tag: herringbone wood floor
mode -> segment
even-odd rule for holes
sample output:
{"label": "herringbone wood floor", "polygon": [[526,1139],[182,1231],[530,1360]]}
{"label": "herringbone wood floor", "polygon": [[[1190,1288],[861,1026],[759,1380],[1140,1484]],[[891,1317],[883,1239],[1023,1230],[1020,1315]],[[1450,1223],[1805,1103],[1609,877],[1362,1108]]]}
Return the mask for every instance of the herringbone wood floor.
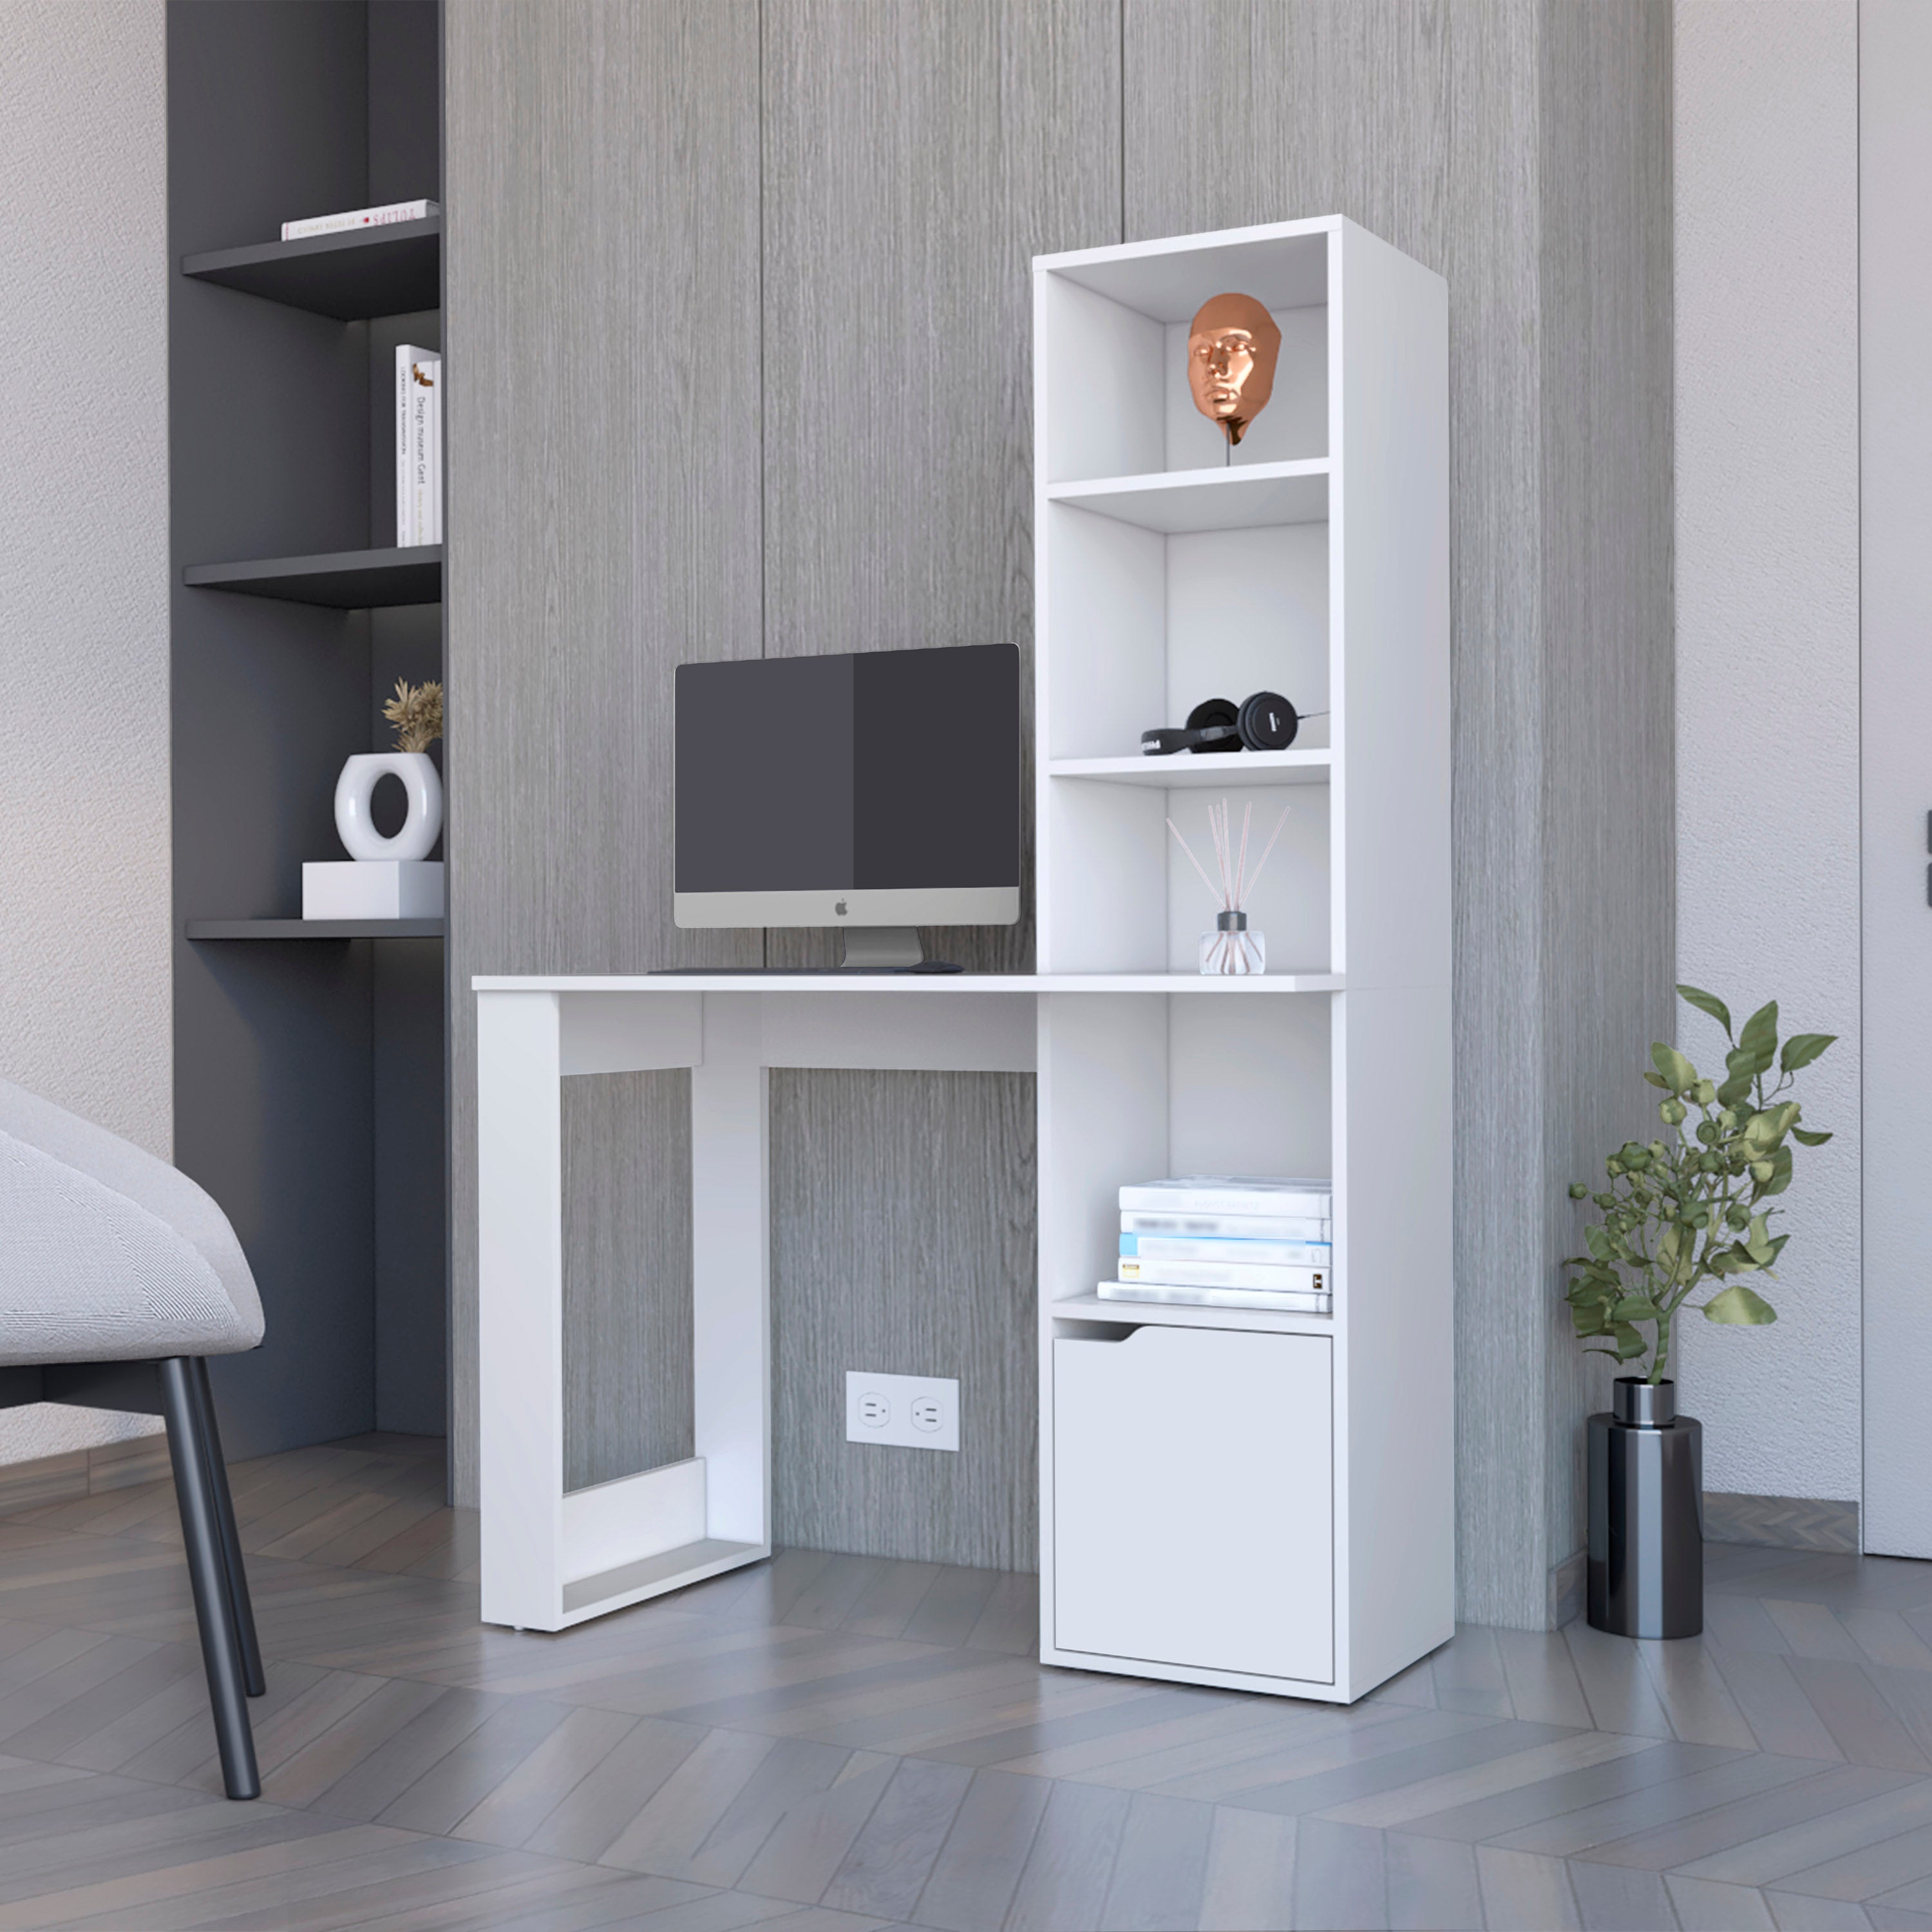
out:
{"label": "herringbone wood floor", "polygon": [[1708,1635],[1682,1644],[1630,1645],[1574,1625],[1556,1636],[1475,1629],[1352,1710],[1041,1669],[1033,1660],[1032,1579],[802,1552],[559,1636],[510,1634],[477,1623],[472,1520],[441,1507],[440,1444],[368,1437],[238,1467],[234,1479],[268,1664],[269,1694],[254,1706],[266,1793],[253,1805],[221,1799],[170,1487],[158,1483],[27,1510],[0,1522],[0,1927],[550,1931],[638,1925],[656,1932],[857,1932],[902,1922],[948,1932],[1076,1932],[1149,1928],[1932,1928],[1932,1564],[1712,1546]]}

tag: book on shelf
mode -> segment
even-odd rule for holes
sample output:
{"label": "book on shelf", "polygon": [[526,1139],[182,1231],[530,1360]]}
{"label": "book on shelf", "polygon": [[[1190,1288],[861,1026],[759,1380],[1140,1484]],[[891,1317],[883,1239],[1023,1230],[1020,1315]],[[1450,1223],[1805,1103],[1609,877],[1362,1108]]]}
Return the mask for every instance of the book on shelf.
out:
{"label": "book on shelf", "polygon": [[1328,1219],[1331,1214],[1332,1182],[1326,1178],[1273,1178],[1237,1176],[1186,1176],[1122,1186],[1118,1196],[1120,1209],[1216,1214],[1258,1214]]}
{"label": "book on shelf", "polygon": [[280,239],[286,241],[424,219],[440,212],[439,203],[432,200],[416,200],[285,221],[281,225]]}
{"label": "book on shelf", "polygon": [[1328,1316],[1333,1314],[1333,1297],[1330,1292],[1259,1291],[1165,1284],[1115,1282],[1100,1282],[1096,1291],[1101,1300]]}
{"label": "book on shelf", "polygon": [[1327,1243],[1332,1240],[1332,1220],[1325,1216],[1222,1214],[1125,1210],[1119,1215],[1122,1234]]}
{"label": "book on shelf", "polygon": [[1119,1236],[1119,1255],[1150,1264],[1163,1261],[1250,1263],[1328,1268],[1332,1265],[1332,1244],[1327,1240],[1270,1240],[1124,1232]]}
{"label": "book on shelf", "polygon": [[1117,1278],[1120,1282],[1163,1286],[1239,1288],[1264,1292],[1324,1294],[1332,1291],[1334,1276],[1332,1268],[1272,1264],[1178,1261],[1146,1261],[1122,1256],[1117,1264]]}
{"label": "book on shelf", "polygon": [[396,543],[401,548],[442,542],[442,458],[441,410],[442,358],[440,352],[405,344],[395,350]]}

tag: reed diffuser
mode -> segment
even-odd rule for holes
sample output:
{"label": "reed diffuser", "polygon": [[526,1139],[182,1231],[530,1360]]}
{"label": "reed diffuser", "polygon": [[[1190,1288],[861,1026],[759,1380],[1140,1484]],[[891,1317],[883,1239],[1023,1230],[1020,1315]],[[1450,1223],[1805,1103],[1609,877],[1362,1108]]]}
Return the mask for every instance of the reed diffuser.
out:
{"label": "reed diffuser", "polygon": [[1253,814],[1252,802],[1245,807],[1238,848],[1232,837],[1230,805],[1224,797],[1218,808],[1210,804],[1208,817],[1220,880],[1218,886],[1170,818],[1168,826],[1217,904],[1215,928],[1201,934],[1198,970],[1204,976],[1258,975],[1265,971],[1265,934],[1249,928],[1246,905],[1292,808],[1286,806],[1251,874],[1246,868]]}

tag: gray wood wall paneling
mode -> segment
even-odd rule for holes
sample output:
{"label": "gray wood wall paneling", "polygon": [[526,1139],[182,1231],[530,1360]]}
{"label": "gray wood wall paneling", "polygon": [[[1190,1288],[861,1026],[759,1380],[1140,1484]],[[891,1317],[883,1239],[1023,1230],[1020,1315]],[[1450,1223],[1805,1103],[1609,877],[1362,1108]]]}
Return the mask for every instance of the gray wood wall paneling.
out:
{"label": "gray wood wall paneling", "polygon": [[[1656,1094],[1640,1082],[1650,1042],[1676,1039],[1675,772],[1671,10],[1653,0],[1581,8],[1556,0],[1546,14],[1543,143],[1543,618],[1546,667],[1543,694],[1546,783],[1544,1034],[1546,1052],[1545,1284],[1562,1276],[1551,1264],[1580,1248],[1580,1216],[1564,1193],[1570,1180],[1600,1181],[1604,1156],[1623,1139],[1657,1135]],[[1584,1414],[1609,1406],[1612,1366],[1577,1346],[1561,1303],[1548,1327],[1546,1556],[1552,1567],[1587,1543]]]}
{"label": "gray wood wall paneling", "polygon": [[[1439,268],[1450,279],[1456,584],[1460,1488],[1466,1615],[1538,1624],[1574,1520],[1578,1370],[1562,1332],[1555,1262],[1571,1238],[1559,1191],[1582,1151],[1631,1130],[1604,1083],[1629,1077],[1630,1038],[1658,1030],[1658,966],[1670,958],[1668,572],[1667,11],[1644,0],[1566,12],[1533,0],[1128,2],[1125,10],[770,3],[764,20],[766,649],[822,651],[1027,632],[1024,261],[1050,248],[1340,209]],[[579,325],[526,225],[598,159],[616,170],[579,221],[592,256],[627,245],[607,221],[646,224],[682,266],[740,292],[747,159],[703,104],[758,80],[741,16],[668,6],[639,18],[472,4],[452,16],[452,328],[478,331],[452,409],[452,446],[500,453],[475,474],[478,522],[465,526],[463,465],[452,487],[452,542],[478,544],[453,582],[453,685],[478,785],[502,784],[470,872],[457,854],[452,971],[682,962],[695,950],[668,928],[667,842],[640,850],[639,801],[661,799],[668,751],[616,706],[580,751],[610,786],[561,793],[554,776],[564,677],[518,639],[560,604],[620,624],[633,608],[559,517],[610,511],[556,455],[570,442],[554,413],[622,357],[654,352],[662,340],[588,298],[610,334]],[[970,1101],[954,1076],[793,1076],[773,1083],[781,1466],[827,1473],[821,1514],[781,1490],[779,1533],[872,1549],[879,1512],[916,1514],[920,1498],[842,1479],[836,1418],[808,1416],[801,1382],[842,1366],[824,1348],[864,1331],[926,1347],[917,1316],[885,1294],[863,1331],[837,1326],[869,1241],[861,1222],[896,1212],[890,1191],[841,1201],[844,1167],[887,1175],[922,1120]],[[473,1458],[473,1122],[461,1117],[472,1060],[466,995],[456,1004],[458,1470]],[[733,532],[755,523],[730,442],[698,445],[627,394],[616,405],[628,428],[657,428]],[[636,862],[620,884],[579,866],[543,807],[557,796],[595,800],[583,838],[628,845]],[[994,1142],[931,1231],[1011,1202],[1018,1141]],[[1030,935],[928,934],[969,966],[1024,964]],[[663,655],[751,655],[757,620],[742,609]],[[625,1425],[573,1448],[572,1469],[637,1466],[646,1426]],[[574,659],[620,699],[634,688],[594,628]],[[973,1524],[974,1548],[1020,1547],[1030,1522]],[[824,957],[818,937],[771,934],[771,963]],[[658,1229],[648,1268],[671,1280],[676,1231]],[[1621,429],[1614,462],[1589,472],[1590,440]],[[1562,795],[1576,758],[1595,760],[1586,788]],[[646,39],[664,58],[649,73],[630,64]],[[1588,400],[1608,362],[1616,403]],[[640,752],[622,772],[610,760],[618,738]],[[856,1123],[870,1148],[837,1149]]]}
{"label": "gray wood wall paneling", "polygon": [[1126,0],[1126,231],[1136,238],[1334,211],[1348,214],[1446,275],[1450,292],[1457,1070],[1456,1355],[1460,1613],[1467,1619],[1534,1628],[1548,1619],[1549,1571],[1576,1548],[1582,1378],[1557,1290],[1575,1233],[1562,1190],[1585,1157],[1641,1124],[1631,1093],[1646,1043],[1666,1027],[1673,928],[1670,850],[1669,9],[1642,0],[1576,8],[1558,0],[1231,0],[1216,6]]}
{"label": "gray wood wall paneling", "polygon": [[[1016,640],[1031,681],[1030,259],[1034,254],[1120,238],[1119,13],[1112,0],[769,0],[765,10],[765,650],[772,656]],[[802,1072],[772,1082],[776,1534],[785,1543],[962,1563],[1030,1568],[1036,1559],[1033,1077]],[[844,1442],[843,1371],[850,1367],[956,1376],[962,1385],[960,1454],[856,1448]],[[1030,700],[1026,763],[1028,918],[1014,928],[928,931],[927,951],[979,970],[1028,970],[1032,963]],[[770,963],[831,963],[834,934],[770,932]]]}
{"label": "gray wood wall paneling", "polygon": [[[476,1500],[474,1009],[469,980],[477,972],[629,970],[694,961],[755,962],[756,935],[681,935],[670,921],[670,669],[680,658],[756,656],[760,646],[758,11],[754,0],[668,0],[650,6],[584,8],[570,0],[466,0],[446,18],[449,493],[448,668],[452,792],[452,1468],[458,1499]],[[680,1076],[627,1076],[632,1094],[603,1097],[572,1082],[566,1138],[580,1148],[600,1106],[633,1126],[590,1171],[572,1161],[572,1197],[586,1190],[606,1222],[603,1244],[568,1252],[567,1465],[572,1484],[647,1465],[679,1431],[676,1364],[688,1362],[689,1244],[652,1184],[676,1152],[645,1145],[679,1110]],[[674,1364],[668,1390],[652,1386],[652,1365]]]}
{"label": "gray wood wall paneling", "polygon": [[[772,1076],[772,1202],[779,1265],[774,1269],[775,1518],[781,1540],[795,1546],[1000,1568],[1036,1566],[1036,1384],[1031,1339],[1035,1256],[1033,1082],[1008,1075],[900,1076],[788,1070]],[[956,1376],[962,1384],[962,1449],[956,1454],[849,1444],[844,1438],[844,1372],[850,1369]]]}

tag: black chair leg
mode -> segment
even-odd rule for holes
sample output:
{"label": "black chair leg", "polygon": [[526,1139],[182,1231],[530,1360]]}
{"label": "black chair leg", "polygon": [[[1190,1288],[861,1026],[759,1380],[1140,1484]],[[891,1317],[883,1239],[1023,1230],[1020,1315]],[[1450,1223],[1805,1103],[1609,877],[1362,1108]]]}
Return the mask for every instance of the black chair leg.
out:
{"label": "black chair leg", "polygon": [[200,1412],[202,1438],[207,1448],[214,1504],[236,1630],[239,1643],[248,1695],[256,1698],[266,1694],[266,1678],[206,1360],[190,1358],[194,1388]]}
{"label": "black chair leg", "polygon": [[190,1358],[162,1359],[158,1367],[169,1443],[211,1702],[226,1793],[232,1799],[252,1799],[260,1796],[260,1785],[245,1695],[245,1676],[214,1502],[213,1458],[204,1440]]}

